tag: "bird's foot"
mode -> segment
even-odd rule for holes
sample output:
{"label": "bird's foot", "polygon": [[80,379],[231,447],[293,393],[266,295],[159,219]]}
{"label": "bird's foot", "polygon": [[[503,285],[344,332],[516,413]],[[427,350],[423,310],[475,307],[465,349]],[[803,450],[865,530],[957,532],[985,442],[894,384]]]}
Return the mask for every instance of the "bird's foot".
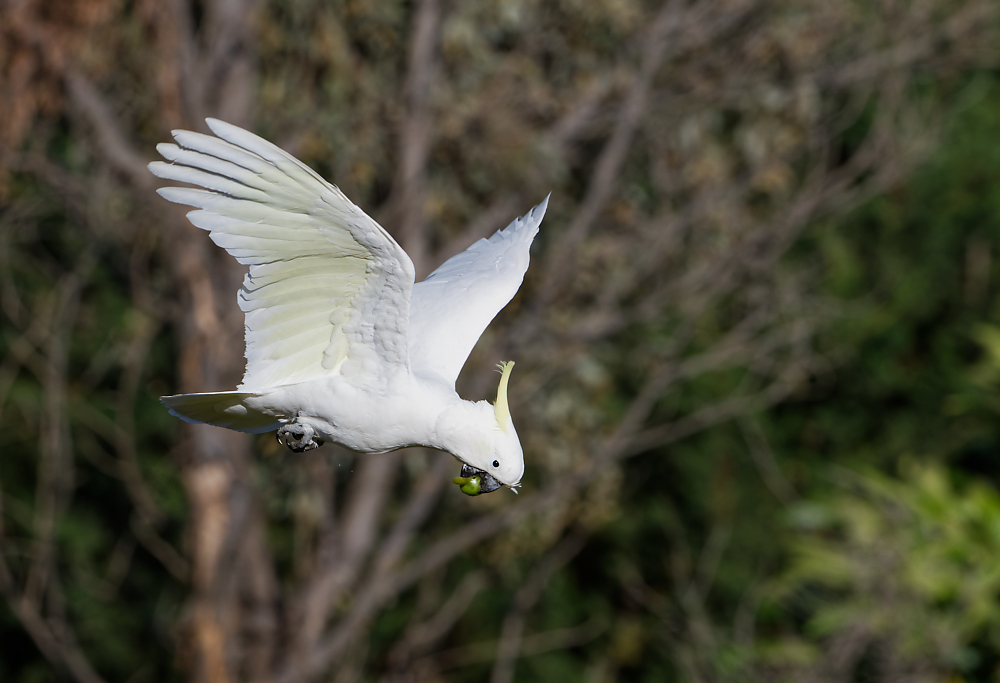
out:
{"label": "bird's foot", "polygon": [[319,447],[324,443],[322,439],[318,438],[314,429],[309,425],[296,422],[291,422],[278,429],[276,436],[279,443],[286,446],[293,452],[298,453],[309,451]]}

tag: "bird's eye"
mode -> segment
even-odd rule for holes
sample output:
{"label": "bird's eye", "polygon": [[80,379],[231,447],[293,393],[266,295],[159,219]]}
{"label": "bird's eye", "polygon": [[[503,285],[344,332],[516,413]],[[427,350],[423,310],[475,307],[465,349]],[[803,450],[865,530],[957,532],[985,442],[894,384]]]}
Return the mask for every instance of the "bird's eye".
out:
{"label": "bird's eye", "polygon": [[500,464],[498,460],[494,460],[492,464],[492,465],[494,468],[498,468]]}

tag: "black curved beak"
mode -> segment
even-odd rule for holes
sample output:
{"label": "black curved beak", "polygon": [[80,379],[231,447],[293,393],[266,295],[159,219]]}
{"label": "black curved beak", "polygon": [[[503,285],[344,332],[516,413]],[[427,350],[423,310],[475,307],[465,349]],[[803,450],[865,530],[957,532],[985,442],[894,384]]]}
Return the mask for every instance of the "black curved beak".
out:
{"label": "black curved beak", "polygon": [[463,478],[468,478],[476,476],[480,477],[480,494],[492,492],[502,487],[502,486],[493,476],[486,472],[477,468],[472,467],[464,463],[460,475]]}

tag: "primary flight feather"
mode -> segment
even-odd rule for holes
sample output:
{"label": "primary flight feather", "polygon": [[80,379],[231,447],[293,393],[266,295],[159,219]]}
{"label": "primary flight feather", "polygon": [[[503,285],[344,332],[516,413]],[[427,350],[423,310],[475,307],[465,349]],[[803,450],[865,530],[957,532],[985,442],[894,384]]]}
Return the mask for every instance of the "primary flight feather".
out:
{"label": "primary flight feather", "polygon": [[544,215],[548,199],[488,239],[482,239],[444,263],[425,280],[415,284],[413,262],[388,233],[336,188],[289,154],[252,133],[215,119],[206,119],[213,136],[182,130],[172,131],[176,144],[159,144],[156,149],[167,161],[148,164],[153,175],[196,187],[161,187],[159,194],[173,202],[197,208],[187,218],[249,269],[237,299],[245,315],[246,371],[237,391],[166,396],[161,399],[175,417],[256,434],[277,430],[279,439],[295,451],[311,450],[327,439],[363,453],[378,453],[418,444],[447,451],[466,464],[456,482],[470,495],[518,485],[524,470],[522,450],[507,407],[506,388],[513,362],[501,364],[502,375],[496,403],[462,401],[455,391],[455,379],[486,326],[517,292],[529,263],[529,248]]}

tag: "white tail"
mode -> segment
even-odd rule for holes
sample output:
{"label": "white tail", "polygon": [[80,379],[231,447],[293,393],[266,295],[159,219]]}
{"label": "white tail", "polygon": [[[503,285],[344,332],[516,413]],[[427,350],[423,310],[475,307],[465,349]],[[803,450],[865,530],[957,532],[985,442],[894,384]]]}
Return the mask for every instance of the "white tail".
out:
{"label": "white tail", "polygon": [[257,397],[258,393],[229,392],[185,394],[161,397],[161,401],[169,410],[171,414],[189,423],[199,423],[212,425],[242,432],[255,433],[262,433],[278,429],[281,424],[277,418],[249,407],[245,403],[245,399]]}

